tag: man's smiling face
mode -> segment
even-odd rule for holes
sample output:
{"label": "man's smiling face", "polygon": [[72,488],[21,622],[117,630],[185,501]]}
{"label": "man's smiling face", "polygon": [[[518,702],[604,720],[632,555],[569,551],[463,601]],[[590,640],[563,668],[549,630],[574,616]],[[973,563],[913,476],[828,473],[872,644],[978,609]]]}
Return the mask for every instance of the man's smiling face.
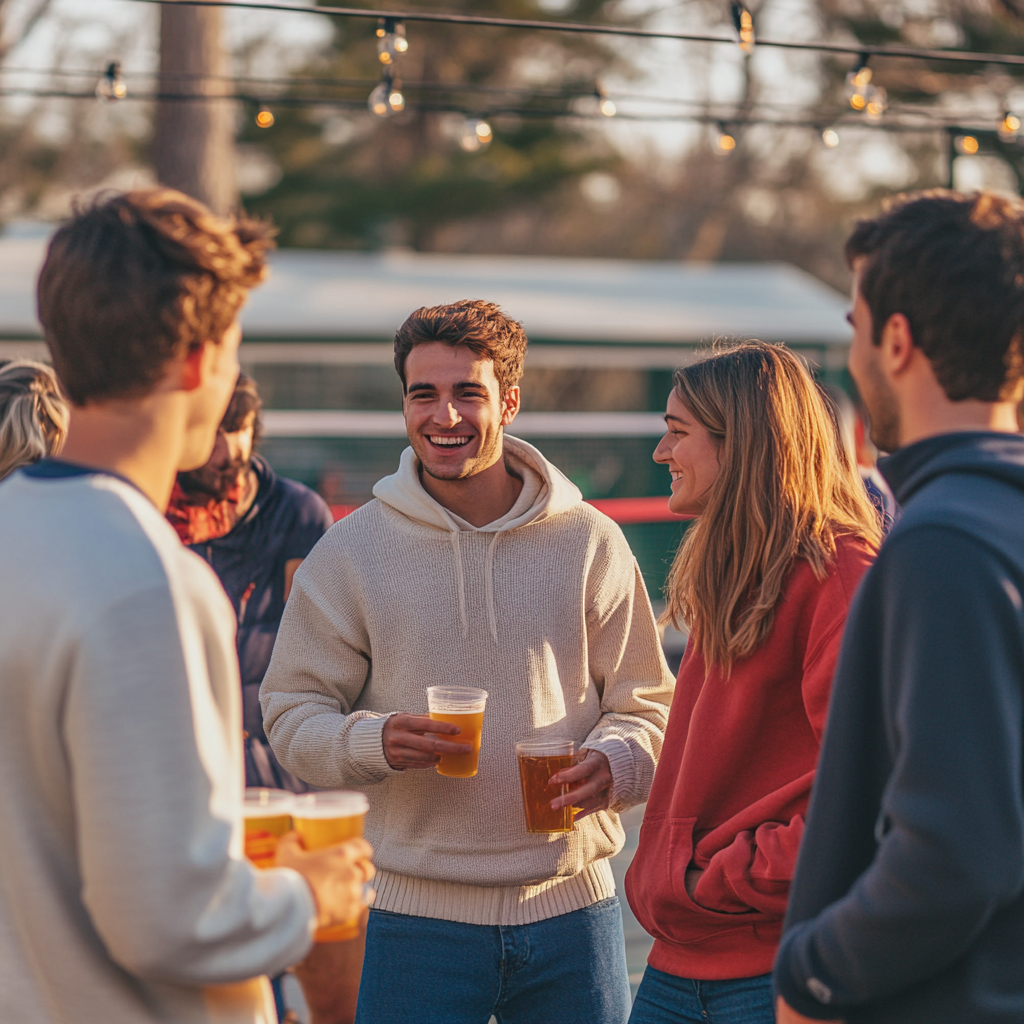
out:
{"label": "man's smiling face", "polygon": [[407,383],[404,411],[410,442],[426,473],[439,480],[459,480],[473,476],[495,464],[502,456],[503,427],[511,422],[519,408],[519,388],[512,388],[505,396],[501,395],[492,359],[478,355],[464,345],[451,346],[440,342],[417,344],[407,355],[404,369]]}

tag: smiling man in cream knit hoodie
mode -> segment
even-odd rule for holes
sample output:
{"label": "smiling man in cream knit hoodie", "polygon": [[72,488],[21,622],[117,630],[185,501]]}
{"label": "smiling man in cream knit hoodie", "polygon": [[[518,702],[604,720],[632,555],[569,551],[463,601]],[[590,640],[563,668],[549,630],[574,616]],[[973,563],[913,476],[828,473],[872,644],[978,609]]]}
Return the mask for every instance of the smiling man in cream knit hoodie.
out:
{"label": "smiling man in cream knit hoodie", "polygon": [[[377,901],[371,914],[357,1020],[363,1024],[484,1024],[492,1013],[504,1024],[623,1024],[630,1011],[620,913],[608,860],[624,843],[617,812],[646,800],[659,754],[673,686],[641,575],[623,535],[536,448],[503,433],[517,413],[526,339],[521,327],[490,302],[468,301],[414,312],[396,335],[395,349],[410,442],[396,474],[377,483],[372,501],[330,529],[298,571],[261,696],[269,739],[283,765],[316,786],[365,788],[371,803],[365,832],[377,851]],[[572,788],[554,804],[580,807],[572,833],[534,835],[526,831],[515,750],[518,739],[568,736],[584,749],[585,760],[554,777]],[[455,730],[425,718],[427,685],[476,685],[489,691],[477,777],[445,778],[433,770],[440,754],[466,751]]]}

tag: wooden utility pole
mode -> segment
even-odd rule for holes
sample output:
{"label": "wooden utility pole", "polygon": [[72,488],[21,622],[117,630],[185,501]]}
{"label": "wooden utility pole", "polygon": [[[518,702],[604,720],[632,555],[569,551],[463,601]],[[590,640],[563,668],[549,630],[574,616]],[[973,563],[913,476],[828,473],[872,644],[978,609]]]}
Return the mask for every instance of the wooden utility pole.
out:
{"label": "wooden utility pole", "polygon": [[152,155],[157,179],[163,184],[178,189],[206,203],[215,213],[226,214],[234,210],[238,202],[234,162],[234,110],[231,100],[215,98],[230,95],[231,84],[221,79],[228,74],[228,63],[222,42],[222,9],[165,3],[161,5],[160,40],[160,94],[171,98],[158,100]]}

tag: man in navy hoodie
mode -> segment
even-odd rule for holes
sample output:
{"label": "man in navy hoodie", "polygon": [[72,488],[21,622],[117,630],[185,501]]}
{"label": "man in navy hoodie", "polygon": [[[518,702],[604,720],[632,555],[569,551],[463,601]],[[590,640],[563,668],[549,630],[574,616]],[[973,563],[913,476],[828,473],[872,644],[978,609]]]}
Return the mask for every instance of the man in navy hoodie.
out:
{"label": "man in navy hoodie", "polygon": [[1024,439],[1017,432],[1015,408],[1024,387],[1024,204],[987,193],[934,192],[901,198],[876,219],[860,223],[846,246],[856,277],[850,369],[872,418],[872,438],[881,450],[896,452],[879,465],[904,511],[860,587],[848,617],[818,773],[775,972],[779,1024],[825,1019],[882,1024],[1020,1024],[1024,1017]]}

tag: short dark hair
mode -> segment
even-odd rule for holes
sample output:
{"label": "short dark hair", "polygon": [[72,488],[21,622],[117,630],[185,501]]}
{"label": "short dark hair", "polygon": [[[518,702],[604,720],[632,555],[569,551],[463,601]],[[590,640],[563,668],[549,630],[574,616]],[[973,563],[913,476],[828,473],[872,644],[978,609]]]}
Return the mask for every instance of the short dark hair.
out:
{"label": "short dark hair", "polygon": [[264,223],[243,217],[218,218],[195,199],[165,187],[98,197],[92,204],[80,209],[53,235],[38,284],[39,315],[57,374],[70,400],[79,406],[91,401],[148,394],[159,381],[169,361],[200,341],[219,343],[237,316],[251,288],[265,276],[265,254],[272,245],[273,231]]}
{"label": "short dark hair", "polygon": [[859,221],[845,248],[849,264],[865,259],[858,287],[872,314],[874,343],[880,345],[883,328],[893,314],[902,313],[910,324],[913,340],[930,362],[940,385],[951,402],[972,399],[990,402],[1011,399],[1024,371],[1024,202],[986,192],[960,193],[946,189],[897,196],[878,217]]}
{"label": "short dark hair", "polygon": [[490,358],[494,365],[494,371],[502,396],[517,385],[522,376],[527,344],[527,338],[521,323],[508,317],[497,304],[480,300],[464,300],[453,304],[419,308],[409,316],[395,335],[394,346],[394,363],[404,389],[407,385],[405,374],[405,363],[408,355],[417,344],[440,342],[453,346],[464,345],[478,355]]}
{"label": "short dark hair", "polygon": [[255,413],[253,440],[254,449],[262,437],[263,427],[261,414],[263,405],[255,380],[243,372],[239,376],[234,392],[219,427],[226,432],[230,433],[241,429],[247,417],[251,414]]}

